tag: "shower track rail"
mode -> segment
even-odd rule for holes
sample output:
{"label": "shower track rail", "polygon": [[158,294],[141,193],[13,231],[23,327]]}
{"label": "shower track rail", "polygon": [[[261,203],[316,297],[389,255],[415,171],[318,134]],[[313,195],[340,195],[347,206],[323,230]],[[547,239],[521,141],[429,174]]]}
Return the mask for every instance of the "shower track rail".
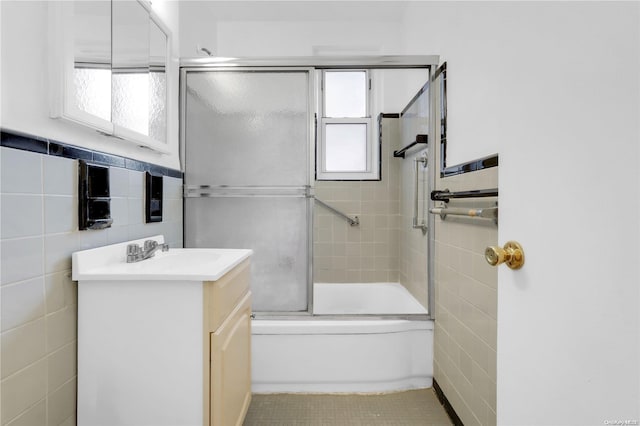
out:
{"label": "shower track rail", "polygon": [[313,197],[315,202],[319,204],[332,212],[348,221],[350,226],[359,226],[360,222],[358,216],[354,216],[353,218],[342,212],[330,205],[314,196]]}
{"label": "shower track rail", "polygon": [[184,198],[235,197],[308,197],[309,190],[309,186],[242,186],[220,185],[185,185],[183,189]]}
{"label": "shower track rail", "polygon": [[219,185],[185,185],[183,188],[183,194],[185,198],[248,197],[281,197],[312,198],[316,202],[332,212],[348,221],[351,226],[358,226],[360,223],[358,216],[351,217],[325,202],[312,195],[310,186],[241,186]]}

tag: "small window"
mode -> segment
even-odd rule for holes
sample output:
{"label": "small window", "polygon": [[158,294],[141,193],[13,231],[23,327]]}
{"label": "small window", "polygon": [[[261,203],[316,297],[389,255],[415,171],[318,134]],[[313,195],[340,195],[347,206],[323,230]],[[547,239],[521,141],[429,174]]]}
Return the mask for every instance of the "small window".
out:
{"label": "small window", "polygon": [[365,70],[327,70],[322,73],[321,97],[321,113],[317,151],[316,176],[318,180],[379,180],[379,148],[372,134],[372,122],[370,108],[370,82],[369,73]]}

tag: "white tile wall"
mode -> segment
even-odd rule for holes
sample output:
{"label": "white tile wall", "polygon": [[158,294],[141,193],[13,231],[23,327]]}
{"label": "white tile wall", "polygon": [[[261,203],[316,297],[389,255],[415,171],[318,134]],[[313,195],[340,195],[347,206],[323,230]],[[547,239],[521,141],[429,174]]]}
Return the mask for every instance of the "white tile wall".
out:
{"label": "white tile wall", "polygon": [[[435,236],[436,240],[435,267],[436,315],[434,334],[435,343],[434,366],[434,377],[465,425],[491,425],[496,423],[496,362],[497,318],[497,268],[489,266],[484,259],[485,246],[497,245],[498,227],[491,221],[480,219],[457,218],[449,216],[445,221],[436,216]],[[448,188],[452,191],[492,188],[498,187],[498,167],[438,180],[438,189]],[[451,200],[450,206],[492,206],[496,199]]]}
{"label": "white tile wall", "polygon": [[118,168],[110,168],[113,226],[105,230],[79,231],[77,215],[77,161],[1,147],[0,151],[1,213],[0,243],[2,265],[0,279],[1,305],[1,410],[0,424],[13,426],[28,425],[75,425],[76,386],[77,284],[71,280],[71,252],[163,233],[171,247],[182,247],[182,179],[164,177],[164,222],[144,225],[144,173]]}
{"label": "white tile wall", "polygon": [[[402,162],[402,193],[400,207],[401,232],[399,241],[400,247],[400,281],[409,291],[424,307],[428,307],[428,260],[427,256],[428,234],[424,235],[420,229],[413,229],[413,224],[415,192],[415,166],[414,159],[421,156],[425,150],[419,151],[413,150]],[[425,168],[419,167],[419,202],[418,221],[426,221],[425,203],[428,177]]]}

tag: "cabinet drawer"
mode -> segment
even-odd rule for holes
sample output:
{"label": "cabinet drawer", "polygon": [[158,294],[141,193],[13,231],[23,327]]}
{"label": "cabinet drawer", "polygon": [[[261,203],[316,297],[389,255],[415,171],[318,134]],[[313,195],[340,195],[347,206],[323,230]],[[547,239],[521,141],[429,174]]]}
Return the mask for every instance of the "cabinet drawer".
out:
{"label": "cabinet drawer", "polygon": [[205,326],[208,332],[212,332],[216,331],[242,298],[249,291],[250,269],[250,260],[245,260],[217,281],[210,282],[206,282],[204,286],[205,312],[205,319],[207,319]]}

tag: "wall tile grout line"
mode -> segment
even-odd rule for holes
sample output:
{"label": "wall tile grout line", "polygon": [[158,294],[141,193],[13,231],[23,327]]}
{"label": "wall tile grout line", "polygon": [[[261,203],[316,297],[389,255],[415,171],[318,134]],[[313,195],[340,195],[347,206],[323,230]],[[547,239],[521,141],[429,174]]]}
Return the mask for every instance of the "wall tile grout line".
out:
{"label": "wall tile grout line", "polygon": [[[143,208],[133,224],[128,217],[128,207],[117,221],[118,226],[98,231],[79,231],[75,220],[67,220],[68,214],[61,214],[77,203],[73,201],[77,194],[76,160],[1,146],[3,187],[0,193],[2,200],[19,201],[28,197],[37,198],[37,211],[29,215],[21,214],[20,207],[23,203],[3,203],[3,210],[16,229],[40,228],[30,236],[7,232],[0,242],[7,251],[2,252],[3,272],[1,287],[3,304],[11,309],[2,309],[2,325],[10,328],[2,332],[2,359],[9,369],[0,384],[3,395],[3,424],[18,424],[22,421],[38,418],[38,423],[51,424],[73,419],[73,412],[77,367],[68,356],[77,346],[77,298],[75,294],[77,283],[71,281],[71,252],[163,233],[171,245],[181,247],[182,209],[165,210],[165,220],[161,223],[145,225],[142,215]],[[113,175],[121,178],[112,182],[112,190],[125,205],[143,202],[144,174],[138,171],[112,167]],[[166,185],[165,199],[180,203],[182,179],[168,176],[164,178]],[[52,214],[61,218],[52,220],[47,216]],[[19,250],[28,250],[23,255]],[[21,386],[24,390],[16,393]]]}

